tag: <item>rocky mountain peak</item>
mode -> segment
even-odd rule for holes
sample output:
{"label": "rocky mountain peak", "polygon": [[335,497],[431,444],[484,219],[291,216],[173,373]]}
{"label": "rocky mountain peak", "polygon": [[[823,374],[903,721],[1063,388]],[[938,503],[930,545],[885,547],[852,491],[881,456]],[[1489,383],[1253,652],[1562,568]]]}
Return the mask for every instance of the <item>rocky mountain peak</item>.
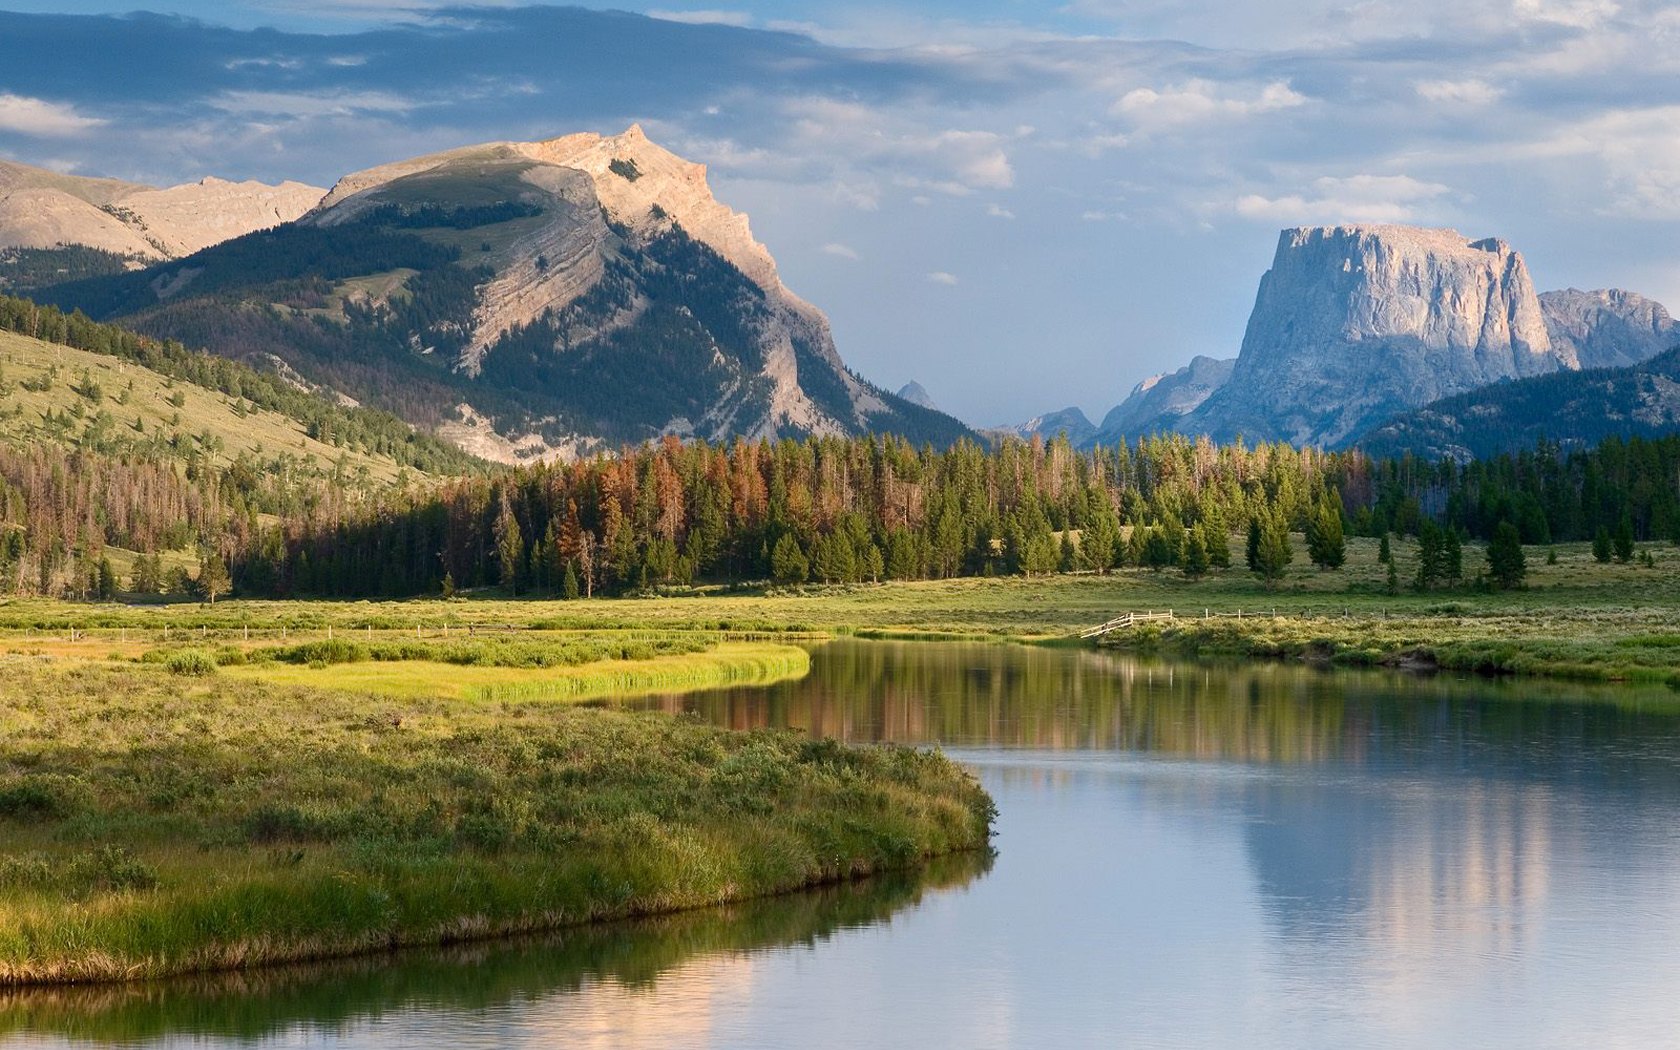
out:
{"label": "rocky mountain peak", "polygon": [[1583,291],[1572,288],[1543,293],[1538,297],[1553,344],[1573,352],[1582,368],[1619,367],[1639,363],[1680,344],[1680,322],[1676,322],[1662,304],[1637,293],[1616,289]]}
{"label": "rocky mountain peak", "polygon": [[1282,230],[1271,269],[1264,275],[1231,379],[1185,420],[1185,427],[1205,430],[1220,438],[1282,439],[1302,444],[1338,445],[1397,411],[1497,381],[1579,366],[1573,348],[1553,346],[1524,258],[1498,237],[1472,241],[1454,230],[1375,224],[1304,227]]}

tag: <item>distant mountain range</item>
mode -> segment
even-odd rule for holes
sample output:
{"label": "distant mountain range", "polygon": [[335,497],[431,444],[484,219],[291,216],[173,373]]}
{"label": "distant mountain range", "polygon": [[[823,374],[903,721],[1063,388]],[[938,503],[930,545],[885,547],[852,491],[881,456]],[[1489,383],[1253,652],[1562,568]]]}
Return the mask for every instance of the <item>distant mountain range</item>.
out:
{"label": "distant mountain range", "polygon": [[531,143],[491,143],[406,160],[346,176],[330,191],[203,182],[226,219],[161,227],[149,191],[10,169],[24,192],[55,194],[69,217],[48,229],[30,227],[33,204],[0,202],[0,281],[40,299],[251,362],[280,363],[300,380],[397,413],[485,458],[512,461],[571,454],[667,434],[714,439],[892,432],[942,445],[973,433],[947,415],[882,390],[849,372],[835,348],[825,316],[783,286],[769,252],[752,237],[746,218],[712,198],[703,168],[658,147],[635,126],[615,137],[584,134]]}
{"label": "distant mountain range", "polygon": [[[1680,327],[1660,303],[1622,290],[1535,292],[1522,256],[1497,238],[1471,241],[1453,231],[1376,225],[1296,228],[1282,231],[1272,267],[1263,277],[1238,357],[1224,360],[1198,356],[1185,368],[1145,380],[1085,440],[1086,445],[1167,432],[1339,448],[1356,443],[1397,415],[1509,381],[1642,362],[1680,343]],[[1507,433],[1547,421],[1561,439],[1562,418],[1525,420],[1507,412],[1483,434],[1476,415],[1453,414],[1454,434],[1416,432],[1383,439],[1462,448],[1505,447]],[[1590,384],[1571,403],[1582,434],[1593,432]],[[1015,430],[1036,433],[1037,419]]]}
{"label": "distant mountain range", "polygon": [[1566,447],[1594,444],[1610,436],[1652,437],[1680,430],[1680,351],[1680,346],[1636,365],[1561,372],[1498,384],[1438,401],[1399,416],[1363,435],[1359,446],[1379,457],[1409,453],[1428,458],[1450,457],[1461,461],[1531,448],[1544,438]]}

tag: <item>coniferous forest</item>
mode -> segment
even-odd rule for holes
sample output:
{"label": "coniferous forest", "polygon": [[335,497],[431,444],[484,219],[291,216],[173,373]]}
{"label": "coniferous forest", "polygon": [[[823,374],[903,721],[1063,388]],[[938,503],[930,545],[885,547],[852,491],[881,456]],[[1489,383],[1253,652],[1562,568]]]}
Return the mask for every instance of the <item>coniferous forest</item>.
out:
{"label": "coniferous forest", "polygon": [[493,585],[519,593],[612,594],[697,581],[831,582],[1178,567],[1193,575],[1231,565],[1231,535],[1256,531],[1263,549],[1269,537],[1305,531],[1314,562],[1334,568],[1340,533],[1442,536],[1443,550],[1466,538],[1493,539],[1504,526],[1530,545],[1587,539],[1608,528],[1637,538],[1680,542],[1680,438],[1607,442],[1566,456],[1549,447],[1465,466],[1412,460],[1373,461],[1359,452],[1326,453],[1284,445],[1226,446],[1172,435],[1080,453],[1064,442],[1009,442],[989,450],[965,441],[943,451],[886,438],[737,443],[726,448],[672,440],[578,463],[524,468],[350,509],[334,521],[320,516],[263,532],[237,554],[236,581],[252,594],[398,597]]}

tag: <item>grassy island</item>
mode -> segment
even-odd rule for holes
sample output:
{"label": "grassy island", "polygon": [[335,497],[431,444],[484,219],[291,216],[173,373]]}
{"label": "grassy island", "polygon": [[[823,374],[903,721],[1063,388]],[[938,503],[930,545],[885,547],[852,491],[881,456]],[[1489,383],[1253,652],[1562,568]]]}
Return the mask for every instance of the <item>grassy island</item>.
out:
{"label": "grassy island", "polygon": [[263,680],[261,661],[196,675],[192,660],[122,661],[15,655],[4,659],[0,727],[0,984],[119,980],[356,954],[412,944],[437,944],[733,901],[915,864],[929,856],[984,847],[989,833],[991,802],[970,776],[940,755],[893,748],[854,749],[782,733],[733,733],[674,718],[534,700],[392,696]]}

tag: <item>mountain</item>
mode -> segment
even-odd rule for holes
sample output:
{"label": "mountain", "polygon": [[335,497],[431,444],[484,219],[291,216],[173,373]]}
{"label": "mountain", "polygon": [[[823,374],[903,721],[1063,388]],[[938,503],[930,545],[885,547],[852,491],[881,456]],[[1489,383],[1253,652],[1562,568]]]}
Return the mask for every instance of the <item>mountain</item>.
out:
{"label": "mountain", "polygon": [[1076,447],[1083,447],[1089,444],[1097,429],[1079,408],[1071,406],[1060,410],[1044,414],[1022,423],[995,429],[987,432],[1001,437],[1005,436],[1029,439],[1035,436],[1051,439],[1060,434],[1065,434],[1069,442]]}
{"label": "mountain", "polygon": [[78,177],[0,160],[0,250],[49,250],[76,244],[129,259],[151,260],[180,258],[226,240],[297,219],[320,202],[325,190],[293,182],[270,185],[252,181],[235,183],[213,178],[164,189],[108,179]]}
{"label": "mountain", "polygon": [[919,382],[913,381],[906,384],[897,391],[896,396],[901,399],[908,402],[930,410],[939,411],[938,407],[924,387]]}
{"label": "mountain", "polygon": [[1615,289],[1584,291],[1571,289],[1541,293],[1539,299],[1547,329],[1554,346],[1574,355],[1582,368],[1618,367],[1640,363],[1680,343],[1680,322],[1676,322],[1661,304],[1636,293]]}
{"label": "mountain", "polygon": [[1451,457],[1461,461],[1530,448],[1544,437],[1566,447],[1592,445],[1609,436],[1655,436],[1680,430],[1680,345],[1637,365],[1557,373],[1504,383],[1444,399],[1398,417],[1363,435],[1358,444],[1376,456],[1394,456],[1409,452],[1429,458]]}
{"label": "mountain", "polygon": [[1135,386],[1125,401],[1108,412],[1091,437],[1095,443],[1109,443],[1176,430],[1182,418],[1199,407],[1216,391],[1229,381],[1236,363],[1234,359],[1218,359],[1197,355],[1187,366],[1171,373],[1161,373],[1146,379]]}
{"label": "mountain", "polygon": [[1216,439],[1284,440],[1300,445],[1339,446],[1399,411],[1499,381],[1577,367],[1574,349],[1554,347],[1523,257],[1498,238],[1470,241],[1454,231],[1387,225],[1294,228],[1282,232],[1271,269],[1263,277],[1231,379],[1181,420],[1180,431],[1208,433]]}
{"label": "mountain", "polygon": [[837,353],[825,315],[787,289],[744,217],[712,198],[704,168],[658,147],[635,125],[619,136],[579,134],[541,142],[497,142],[419,157],[347,175],[301,218],[142,270],[63,283],[39,294],[55,303],[251,361],[277,355],[304,380],[399,414],[486,458],[508,461],[570,455],[667,434],[716,440],[883,431],[944,445],[971,433],[958,421],[878,389],[850,373]]}

